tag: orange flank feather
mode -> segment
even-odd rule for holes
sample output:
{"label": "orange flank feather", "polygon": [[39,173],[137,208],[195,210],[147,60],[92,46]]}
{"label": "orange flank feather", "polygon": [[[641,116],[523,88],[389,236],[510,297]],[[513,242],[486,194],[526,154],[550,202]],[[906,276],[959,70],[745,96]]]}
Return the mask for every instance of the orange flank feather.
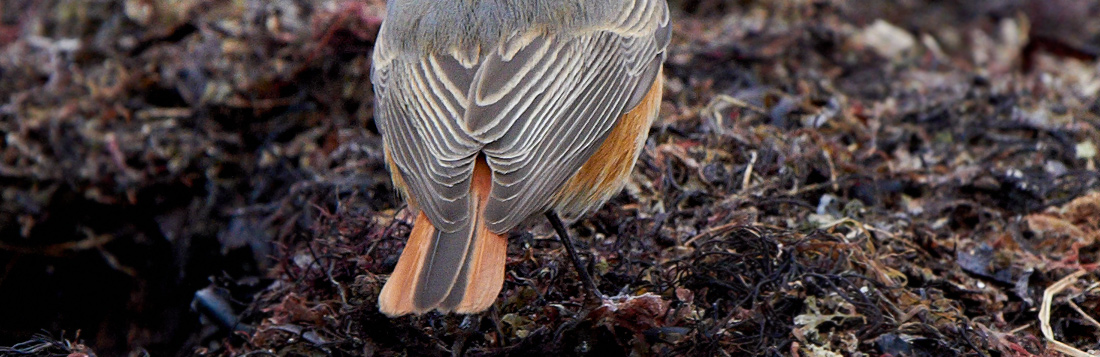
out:
{"label": "orange flank feather", "polygon": [[[434,309],[443,312],[473,313],[486,310],[495,300],[503,285],[507,242],[504,236],[489,231],[483,218],[483,213],[491,188],[491,172],[483,159],[478,158],[472,178],[470,192],[476,214],[468,223],[466,229],[449,233],[438,231],[423,212],[419,213],[405,248],[393,272],[384,286],[379,298],[380,311],[390,316],[398,316],[410,313],[422,314]],[[394,170],[395,183],[401,182],[398,171]],[[449,265],[450,261],[457,261],[456,265]]]}
{"label": "orange flank feather", "polygon": [[636,106],[621,116],[607,137],[597,150],[565,184],[556,194],[554,207],[557,212],[568,218],[574,218],[602,205],[613,196],[619,193],[627,181],[648,135],[648,131],[659,111],[663,89],[663,75],[659,72],[643,100]]}

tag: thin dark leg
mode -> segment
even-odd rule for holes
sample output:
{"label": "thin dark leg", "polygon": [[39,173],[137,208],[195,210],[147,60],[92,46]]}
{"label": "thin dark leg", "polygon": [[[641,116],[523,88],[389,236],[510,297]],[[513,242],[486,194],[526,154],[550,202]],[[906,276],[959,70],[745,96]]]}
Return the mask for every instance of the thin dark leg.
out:
{"label": "thin dark leg", "polygon": [[590,298],[595,301],[599,302],[603,299],[603,295],[598,289],[592,278],[582,264],[565,227],[557,213],[551,210],[546,212],[546,216],[554,230],[557,232],[559,238],[565,247],[572,261],[575,268],[589,291]]}

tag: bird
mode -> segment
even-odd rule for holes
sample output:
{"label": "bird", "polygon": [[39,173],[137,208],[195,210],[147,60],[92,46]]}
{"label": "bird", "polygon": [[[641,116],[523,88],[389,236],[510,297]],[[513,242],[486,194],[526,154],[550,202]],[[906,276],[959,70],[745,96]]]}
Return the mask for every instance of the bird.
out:
{"label": "bird", "polygon": [[371,61],[371,79],[374,90],[374,121],[382,138],[383,153],[394,186],[415,218],[406,245],[378,297],[379,310],[390,317],[431,312],[473,314],[489,310],[503,287],[509,232],[545,217],[554,228],[591,296],[601,295],[579,259],[560,217],[573,220],[600,206],[623,189],[642,150],[662,99],[664,62],[671,35],[669,4],[663,0],[390,0],[376,39]]}

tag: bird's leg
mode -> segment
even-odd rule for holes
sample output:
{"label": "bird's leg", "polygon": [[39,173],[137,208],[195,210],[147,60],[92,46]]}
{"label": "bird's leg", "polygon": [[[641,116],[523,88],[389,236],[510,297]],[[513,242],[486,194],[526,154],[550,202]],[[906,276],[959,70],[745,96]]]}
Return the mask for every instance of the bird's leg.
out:
{"label": "bird's leg", "polygon": [[598,303],[602,303],[603,295],[598,289],[593,279],[582,264],[566,229],[557,213],[551,210],[544,213],[566,249],[567,253],[571,259],[574,266],[589,292],[589,297]]}

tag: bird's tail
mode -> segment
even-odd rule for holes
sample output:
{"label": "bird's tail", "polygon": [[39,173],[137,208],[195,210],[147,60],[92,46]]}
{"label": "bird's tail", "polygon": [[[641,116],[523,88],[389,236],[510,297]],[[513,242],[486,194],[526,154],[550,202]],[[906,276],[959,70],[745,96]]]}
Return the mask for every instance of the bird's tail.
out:
{"label": "bird's tail", "polygon": [[507,242],[504,236],[491,232],[486,225],[483,213],[491,189],[491,173],[484,160],[479,158],[476,162],[471,184],[472,212],[463,228],[452,232],[444,232],[435,228],[423,212],[418,215],[405,248],[393,272],[384,286],[379,298],[379,309],[388,316],[398,316],[410,313],[422,314],[434,309],[444,312],[475,313],[486,310],[495,300],[503,284]]}

